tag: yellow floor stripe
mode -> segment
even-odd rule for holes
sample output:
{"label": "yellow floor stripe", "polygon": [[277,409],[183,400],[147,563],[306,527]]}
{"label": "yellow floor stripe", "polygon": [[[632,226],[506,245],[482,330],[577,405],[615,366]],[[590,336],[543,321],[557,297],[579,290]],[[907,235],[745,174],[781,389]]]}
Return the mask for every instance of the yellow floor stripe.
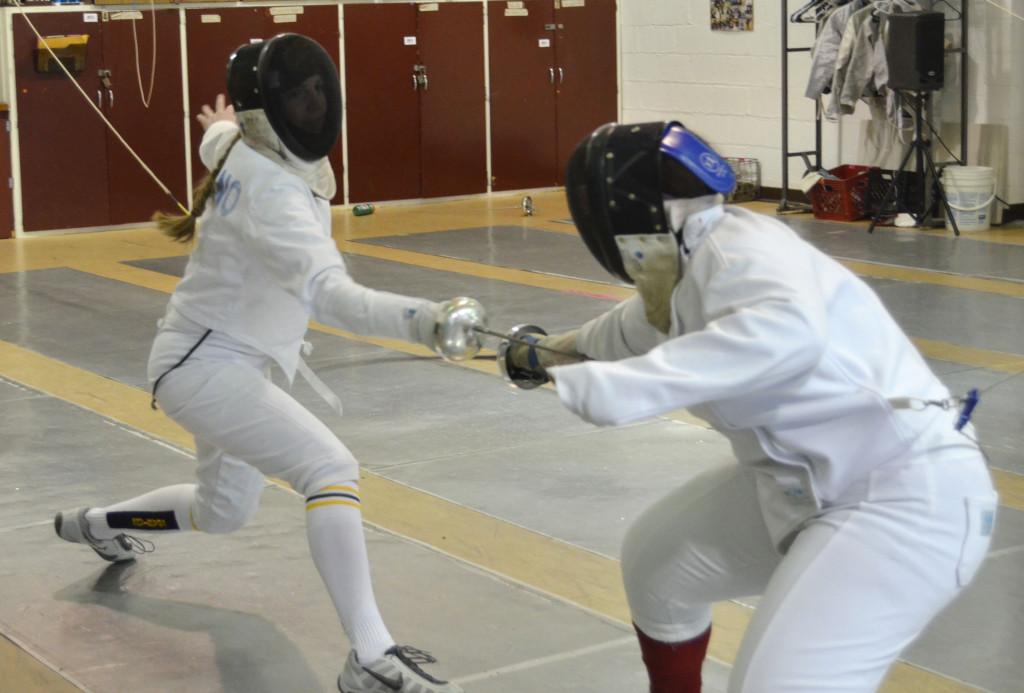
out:
{"label": "yellow floor stripe", "polygon": [[70,682],[65,678],[0,633],[0,680],[3,680],[3,690],[20,693],[81,693],[82,689]]}
{"label": "yellow floor stripe", "polygon": [[0,273],[35,270],[57,267],[67,267],[79,262],[106,261],[126,261],[152,259],[189,253],[190,246],[175,243],[151,229],[133,229],[61,236],[33,237],[0,241]]}
{"label": "yellow floor stripe", "polygon": [[867,277],[891,279],[909,283],[920,283],[1015,297],[1024,297],[1024,282],[982,278],[907,267],[841,259],[841,263],[856,274]]}
{"label": "yellow floor stripe", "polygon": [[[367,520],[389,531],[425,543],[458,558],[623,623],[630,622],[617,561],[493,517],[363,470],[360,483],[365,498],[364,511]],[[148,393],[15,346],[0,340],[0,373],[8,378],[190,450],[191,440],[187,433],[159,412],[150,411]],[[731,601],[715,605],[713,636],[709,652],[712,657],[731,664],[753,611]],[[891,693],[909,693],[913,691],[971,691],[975,689],[902,662],[896,664],[884,691]]]}
{"label": "yellow floor stripe", "polygon": [[0,341],[0,375],[125,424],[153,435],[184,448],[192,448],[192,436],[160,412],[151,409],[149,393],[36,353],[5,341]]}
{"label": "yellow floor stripe", "polygon": [[1000,498],[1000,505],[1018,510],[1024,511],[1024,475],[1005,470],[994,468],[990,468],[994,484]]}
{"label": "yellow floor stripe", "polygon": [[119,262],[108,260],[81,260],[70,263],[69,268],[113,280],[166,293],[171,293],[179,282],[179,277],[156,271],[136,267]]}
{"label": "yellow floor stripe", "polygon": [[340,239],[351,240],[407,235],[471,228],[506,226],[535,229],[566,231],[575,235],[575,227],[556,221],[569,217],[564,194],[559,192],[530,193],[538,210],[536,216],[523,216],[520,204],[523,195],[497,196],[440,203],[379,206],[373,215],[356,217],[348,209],[336,209],[332,216],[335,236]]}
{"label": "yellow floor stripe", "polygon": [[928,358],[1009,373],[1018,373],[1024,371],[1024,356],[1002,352],[961,346],[939,341],[919,338],[912,338],[913,342],[923,356]]}
{"label": "yellow floor stripe", "polygon": [[342,240],[338,244],[342,251],[350,254],[386,260],[428,269],[440,270],[464,275],[534,287],[618,301],[635,294],[632,288],[598,282],[509,268],[417,252]]}

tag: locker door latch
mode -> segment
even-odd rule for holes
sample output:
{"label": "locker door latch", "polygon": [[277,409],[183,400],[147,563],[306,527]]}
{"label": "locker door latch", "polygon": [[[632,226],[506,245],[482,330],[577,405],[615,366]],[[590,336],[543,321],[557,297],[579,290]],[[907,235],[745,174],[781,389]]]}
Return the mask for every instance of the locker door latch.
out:
{"label": "locker door latch", "polygon": [[427,66],[420,64],[413,65],[413,75],[414,89],[421,88],[425,91],[427,91],[429,86],[429,82],[427,74]]}
{"label": "locker door latch", "polygon": [[113,107],[114,101],[114,95],[112,83],[112,71],[108,69],[98,69],[98,74],[102,87],[106,90],[110,106]]}

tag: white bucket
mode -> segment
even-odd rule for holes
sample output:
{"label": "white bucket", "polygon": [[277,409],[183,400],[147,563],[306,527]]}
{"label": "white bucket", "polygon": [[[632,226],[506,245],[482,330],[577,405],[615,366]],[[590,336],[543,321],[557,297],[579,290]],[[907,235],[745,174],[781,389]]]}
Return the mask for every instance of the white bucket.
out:
{"label": "white bucket", "polygon": [[[960,232],[980,231],[989,229],[991,206],[996,196],[996,183],[993,169],[989,167],[975,166],[950,166],[944,167],[942,175],[942,186]],[[952,226],[947,217],[946,228],[952,231]]]}

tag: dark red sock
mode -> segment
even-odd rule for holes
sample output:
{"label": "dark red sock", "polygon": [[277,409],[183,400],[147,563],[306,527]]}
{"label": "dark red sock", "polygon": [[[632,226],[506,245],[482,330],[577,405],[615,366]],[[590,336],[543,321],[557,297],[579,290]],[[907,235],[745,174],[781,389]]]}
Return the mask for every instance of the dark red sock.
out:
{"label": "dark red sock", "polygon": [[701,671],[710,638],[710,627],[702,634],[688,641],[669,643],[654,640],[645,634],[634,624],[639,640],[643,660],[650,678],[650,693],[701,693]]}

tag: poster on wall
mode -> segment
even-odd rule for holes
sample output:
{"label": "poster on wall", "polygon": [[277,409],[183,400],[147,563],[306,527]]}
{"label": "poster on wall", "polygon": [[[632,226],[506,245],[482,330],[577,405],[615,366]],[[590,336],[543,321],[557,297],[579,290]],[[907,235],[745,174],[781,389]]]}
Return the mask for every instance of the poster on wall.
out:
{"label": "poster on wall", "polygon": [[718,31],[753,31],[753,0],[711,0],[711,29]]}

